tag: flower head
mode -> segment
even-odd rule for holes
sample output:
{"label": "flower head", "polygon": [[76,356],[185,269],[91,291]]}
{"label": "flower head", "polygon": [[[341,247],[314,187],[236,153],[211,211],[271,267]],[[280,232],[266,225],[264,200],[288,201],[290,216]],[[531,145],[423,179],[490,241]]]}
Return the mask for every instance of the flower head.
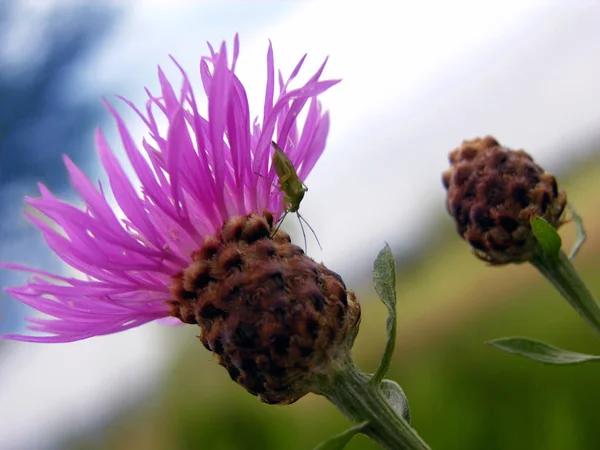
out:
{"label": "flower head", "polygon": [[451,167],[443,173],[443,183],[447,191],[447,209],[455,221],[458,233],[470,244],[476,256],[492,264],[520,263],[530,260],[538,244],[530,225],[530,218],[538,215],[557,229],[564,221],[562,217],[567,201],[565,192],[559,189],[555,177],[545,171],[523,150],[516,151],[503,147],[491,136],[464,142],[449,155]]}
{"label": "flower head", "polygon": [[[46,187],[40,186],[41,198],[26,198],[26,203],[50,220],[41,219],[39,214],[28,214],[28,218],[40,229],[49,247],[66,263],[84,277],[64,276],[8,263],[5,267],[29,272],[33,277],[25,286],[9,289],[9,293],[20,301],[54,318],[31,318],[29,328],[47,335],[6,335],[2,337],[33,342],[68,342],[120,331],[175,314],[171,287],[174,279],[194,261],[194,256],[231,218],[268,210],[277,220],[282,214],[282,194],[275,188],[276,176],[270,161],[271,142],[274,138],[286,151],[301,180],[305,179],[324,149],[329,125],[328,115],[322,112],[317,96],[339,81],[320,81],[325,64],[300,88],[290,89],[289,84],[299,72],[304,62],[302,58],[286,82],[279,73],[279,94],[275,96],[275,75],[272,47],[267,52],[267,79],[262,121],[251,119],[245,88],[234,72],[240,45],[236,35],[231,65],[224,42],[217,52],[209,45],[210,55],[201,60],[200,73],[208,104],[206,115],[201,114],[188,76],[180,67],[184,82],[178,94],[159,67],[158,73],[161,89],[159,97],[150,94],[144,113],[128,102],[148,127],[149,137],[138,148],[118,113],[107,104],[116,121],[122,144],[139,182],[138,187],[131,183],[101,132],[96,133],[97,150],[123,220],[111,206],[105,191],[100,185],[96,186],[65,156],[65,161],[73,186],[86,206],[82,209],[54,197]],[[298,129],[297,116],[306,107],[307,113],[302,128]],[[160,121],[167,121],[166,133],[159,129]]]}
{"label": "flower head", "polygon": [[271,404],[291,404],[317,387],[318,377],[328,372],[336,361],[346,361],[360,322],[360,306],[353,292],[347,289],[340,276],[305,255],[301,248],[291,243],[289,236],[281,231],[273,231],[273,217],[267,212],[262,215],[254,214],[233,217],[193,255],[193,262],[177,276],[173,285],[172,315],[187,323],[200,325],[201,330],[199,338],[205,347],[216,354],[219,363],[226,368],[231,378],[262,401]]}

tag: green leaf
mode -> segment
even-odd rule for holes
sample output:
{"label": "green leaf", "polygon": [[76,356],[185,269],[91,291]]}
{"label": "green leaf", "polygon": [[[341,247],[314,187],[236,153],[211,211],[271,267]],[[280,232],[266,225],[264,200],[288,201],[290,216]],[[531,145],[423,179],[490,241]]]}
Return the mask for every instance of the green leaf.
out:
{"label": "green leaf", "polygon": [[360,433],[368,424],[368,421],[364,421],[340,434],[337,435],[323,442],[316,447],[315,446],[315,450],[339,450],[344,448],[356,434]]}
{"label": "green leaf", "polygon": [[487,343],[499,349],[509,353],[517,354],[538,362],[549,364],[561,365],[578,364],[590,362],[600,361],[600,356],[589,355],[563,350],[545,343],[527,338],[519,337],[510,337],[497,339],[487,342]]}
{"label": "green leaf", "polygon": [[558,258],[562,242],[560,237],[554,227],[541,217],[533,216],[530,220],[530,224],[535,237],[542,248],[545,255],[553,260]]}
{"label": "green leaf", "polygon": [[385,247],[381,250],[376,259],[374,264],[373,275],[374,287],[379,297],[388,309],[387,328],[387,341],[383,356],[380,365],[370,381],[377,386],[383,379],[390,365],[395,345],[396,333],[396,273],[395,262],[389,245],[386,243]]}
{"label": "green leaf", "polygon": [[571,251],[569,255],[569,259],[573,260],[581,247],[585,241],[587,237],[585,230],[583,226],[583,221],[581,217],[577,212],[574,207],[569,204],[569,210],[575,224],[576,228],[576,240]]}
{"label": "green leaf", "polygon": [[389,403],[396,412],[409,424],[411,419],[410,412],[409,403],[407,398],[399,384],[391,380],[386,379],[382,381],[380,386],[383,393],[386,397]]}

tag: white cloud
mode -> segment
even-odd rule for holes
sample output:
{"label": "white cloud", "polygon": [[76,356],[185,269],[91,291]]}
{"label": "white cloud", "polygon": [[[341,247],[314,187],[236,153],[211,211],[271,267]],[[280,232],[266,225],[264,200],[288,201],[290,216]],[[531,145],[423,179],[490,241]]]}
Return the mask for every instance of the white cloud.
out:
{"label": "white cloud", "polygon": [[91,429],[119,406],[138,400],[151,388],[156,388],[157,379],[168,366],[171,358],[170,348],[158,326],[147,326],[116,335],[106,336],[68,344],[30,344],[15,342],[4,342],[2,365],[0,367],[0,415],[2,419],[0,430],[0,448],[10,450],[44,449],[53,445],[53,438],[66,433]]}

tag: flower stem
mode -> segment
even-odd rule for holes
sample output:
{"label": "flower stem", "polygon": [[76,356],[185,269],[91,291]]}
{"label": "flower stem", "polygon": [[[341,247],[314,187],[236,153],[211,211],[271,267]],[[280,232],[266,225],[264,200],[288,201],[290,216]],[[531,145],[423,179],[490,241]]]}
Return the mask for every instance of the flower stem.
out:
{"label": "flower stem", "polygon": [[318,394],[326,396],[354,425],[368,420],[369,425],[361,432],[368,436],[384,448],[392,450],[426,450],[430,447],[420,438],[416,432],[394,409],[390,404],[379,386],[369,382],[370,378],[359,370],[354,364],[348,364],[343,368],[324,377],[320,383]]}
{"label": "flower stem", "polygon": [[592,295],[564,252],[560,251],[558,258],[548,258],[540,252],[535,255],[531,262],[545,278],[549,280],[568,302],[596,332],[600,333],[600,307],[593,295]]}

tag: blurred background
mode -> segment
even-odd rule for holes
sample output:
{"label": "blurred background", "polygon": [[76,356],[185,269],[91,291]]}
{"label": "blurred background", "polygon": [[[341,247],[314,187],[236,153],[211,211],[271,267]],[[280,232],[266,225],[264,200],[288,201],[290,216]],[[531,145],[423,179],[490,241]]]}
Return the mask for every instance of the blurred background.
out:
{"label": "blurred background", "polygon": [[[276,65],[287,76],[303,53],[308,53],[306,77],[329,55],[326,77],[344,79],[321,98],[333,119],[327,150],[306,182],[310,190],[302,204],[303,214],[317,232],[324,249],[322,253],[309,235],[309,254],[340,273],[363,303],[363,322],[355,348],[356,359],[365,372],[375,370],[385,339],[385,308],[377,301],[370,280],[371,262],[387,240],[398,262],[399,328],[395,357],[389,377],[401,383],[411,402],[413,425],[433,448],[488,449],[588,449],[598,447],[598,366],[546,367],[489,348],[484,341],[503,336],[524,335],[577,351],[599,353],[597,338],[568,306],[530,267],[488,268],[474,258],[455,232],[445,210],[440,174],[447,166],[447,153],[467,139],[492,133],[505,146],[527,149],[545,169],[555,173],[584,220],[590,238],[575,262],[594,292],[600,292],[600,216],[597,205],[600,170],[600,6],[589,3],[492,2],[432,3],[371,1],[341,8],[337,2],[239,2],[147,1],[125,2],[2,0],[0,10],[0,259],[53,270],[66,270],[46,249],[39,234],[22,218],[23,195],[37,195],[36,182],[44,182],[57,195],[75,201],[60,155],[67,154],[92,178],[102,178],[93,146],[93,130],[100,125],[119,152],[114,126],[100,100],[104,95],[116,104],[139,140],[146,131],[132,113],[113,100],[118,93],[143,106],[146,86],[157,91],[156,65],[160,64],[171,77],[178,75],[167,55],[175,55],[200,90],[198,64],[208,41],[216,45],[240,32],[241,48],[238,74],[247,87],[254,116],[261,111],[268,40],[273,41]],[[193,328],[150,326],[77,343],[48,345],[0,341],[0,449],[307,449],[349,426],[343,417],[325,400],[311,395],[288,407],[265,406],[234,384],[198,342]],[[22,331],[27,310],[4,294],[0,298],[0,333]],[[2,287],[23,283],[21,274],[1,270]],[[347,447],[355,450],[376,448],[360,436]],[[297,224],[291,217],[285,226],[298,238]],[[567,225],[562,233],[568,245],[575,230]]]}

